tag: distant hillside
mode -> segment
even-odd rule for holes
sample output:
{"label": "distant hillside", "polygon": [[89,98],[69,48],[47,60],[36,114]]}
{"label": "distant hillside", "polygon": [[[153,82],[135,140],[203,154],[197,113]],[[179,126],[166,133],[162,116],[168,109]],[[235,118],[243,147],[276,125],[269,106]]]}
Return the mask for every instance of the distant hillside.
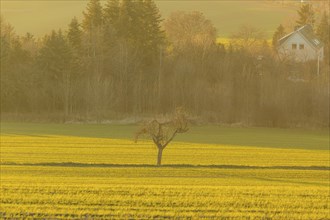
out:
{"label": "distant hillside", "polygon": [[[218,30],[219,37],[228,37],[234,31],[238,29],[241,24],[250,24],[265,30],[270,37],[278,24],[288,19],[296,13],[296,10],[299,5],[299,1],[290,5],[284,4],[278,4],[267,1],[189,1],[170,1],[158,0],[157,3],[164,18],[165,18],[172,12],[177,10],[188,11],[202,11],[214,23]],[[72,17],[77,16],[80,20],[82,17],[82,13],[88,1],[13,1],[5,0],[1,2],[1,13],[9,23],[13,25],[18,34],[23,34],[30,32],[37,36],[41,36],[53,29],[66,28]]]}

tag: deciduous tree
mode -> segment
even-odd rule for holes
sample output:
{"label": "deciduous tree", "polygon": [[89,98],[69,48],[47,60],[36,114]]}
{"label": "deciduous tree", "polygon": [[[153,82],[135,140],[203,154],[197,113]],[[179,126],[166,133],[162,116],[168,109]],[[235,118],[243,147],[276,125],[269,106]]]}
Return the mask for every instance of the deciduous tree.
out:
{"label": "deciduous tree", "polygon": [[163,151],[174,138],[177,134],[186,132],[189,130],[188,125],[188,121],[185,113],[181,108],[176,110],[174,117],[170,121],[166,122],[159,122],[158,120],[154,120],[142,126],[142,127],[136,134],[135,140],[137,141],[141,135],[145,135],[152,139],[158,150],[157,161],[157,165],[159,166],[161,165],[162,155]]}
{"label": "deciduous tree", "polygon": [[265,39],[265,35],[264,31],[259,28],[246,24],[247,25],[242,25],[236,32],[232,33],[231,38],[231,43],[237,48],[243,48],[252,53],[254,53],[258,51],[261,47]]}
{"label": "deciduous tree", "polygon": [[173,45],[176,49],[185,48],[193,46],[199,46],[208,48],[215,43],[217,34],[216,29],[210,20],[206,18],[204,14],[201,12],[196,11],[188,13],[187,12],[177,11],[178,12],[173,12],[165,22],[164,25],[168,39]]}

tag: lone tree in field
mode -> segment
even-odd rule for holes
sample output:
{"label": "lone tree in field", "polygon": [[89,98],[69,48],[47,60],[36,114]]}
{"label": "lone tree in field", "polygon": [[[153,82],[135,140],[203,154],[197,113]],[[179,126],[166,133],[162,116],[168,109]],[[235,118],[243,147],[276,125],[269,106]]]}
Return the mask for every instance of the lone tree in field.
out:
{"label": "lone tree in field", "polygon": [[161,165],[162,153],[163,151],[174,138],[178,133],[184,133],[189,130],[188,125],[188,121],[185,113],[182,109],[178,109],[173,117],[170,121],[162,123],[156,120],[154,120],[143,125],[141,129],[136,133],[135,139],[136,143],[138,139],[142,134],[152,139],[154,143],[158,149],[157,164],[159,166]]}

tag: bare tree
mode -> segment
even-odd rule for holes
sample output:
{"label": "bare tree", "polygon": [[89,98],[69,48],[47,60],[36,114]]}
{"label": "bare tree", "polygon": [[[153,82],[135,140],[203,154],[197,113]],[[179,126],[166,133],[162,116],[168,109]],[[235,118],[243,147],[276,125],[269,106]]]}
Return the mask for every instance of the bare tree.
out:
{"label": "bare tree", "polygon": [[234,46],[239,48],[242,47],[248,50],[249,52],[254,53],[259,46],[260,49],[260,47],[266,38],[265,35],[264,31],[256,27],[249,25],[242,25],[237,32],[231,34],[231,44]]}
{"label": "bare tree", "polygon": [[178,108],[174,116],[170,121],[162,123],[156,120],[154,120],[143,125],[140,130],[136,133],[135,139],[136,143],[138,139],[141,135],[145,135],[150,138],[151,138],[158,149],[157,164],[159,166],[161,165],[162,153],[163,151],[174,138],[178,133],[184,133],[189,130],[188,125],[188,121],[185,112],[180,108]]}
{"label": "bare tree", "polygon": [[217,33],[216,29],[210,20],[208,20],[202,12],[194,11],[189,13],[181,11],[176,11],[178,12],[173,12],[165,22],[164,27],[169,40],[175,48],[180,50],[194,46],[194,47],[198,46],[206,50],[214,45],[216,41]]}

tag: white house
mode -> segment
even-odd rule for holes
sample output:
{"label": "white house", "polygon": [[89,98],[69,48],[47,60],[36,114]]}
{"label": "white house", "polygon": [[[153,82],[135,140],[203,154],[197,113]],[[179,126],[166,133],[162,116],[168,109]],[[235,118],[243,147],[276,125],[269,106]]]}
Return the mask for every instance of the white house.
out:
{"label": "white house", "polygon": [[305,25],[305,26],[298,28],[293,32],[285,36],[278,41],[278,48],[277,48],[280,58],[290,58],[302,62],[311,60],[315,60],[322,61],[324,56],[324,48],[323,44],[314,33],[311,25]]}

